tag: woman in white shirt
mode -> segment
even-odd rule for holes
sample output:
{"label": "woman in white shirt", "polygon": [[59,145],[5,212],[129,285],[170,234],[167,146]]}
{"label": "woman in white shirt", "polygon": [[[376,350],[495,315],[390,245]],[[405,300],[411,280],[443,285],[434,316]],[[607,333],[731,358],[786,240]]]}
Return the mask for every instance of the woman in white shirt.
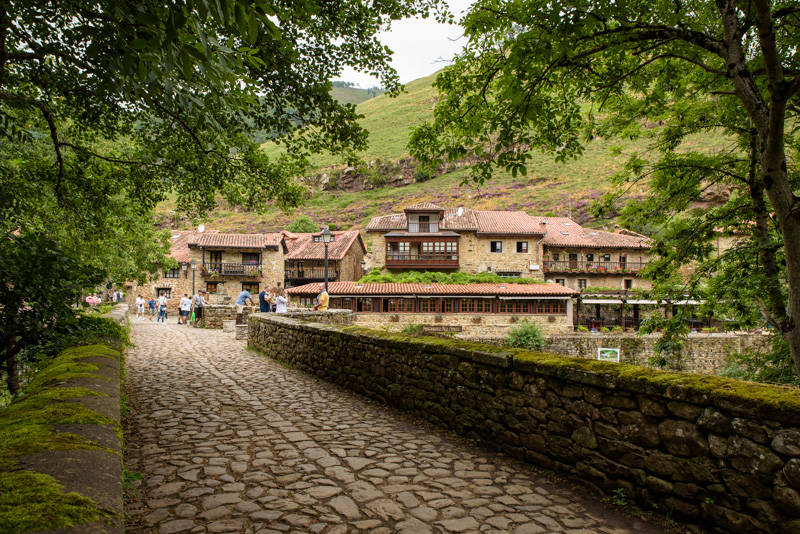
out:
{"label": "woman in white shirt", "polygon": [[278,295],[276,299],[276,313],[286,313],[287,311],[288,300],[284,297],[285,293],[283,288],[278,289]]}
{"label": "woman in white shirt", "polygon": [[184,295],[181,299],[179,307],[180,308],[180,312],[178,320],[178,324],[188,324],[188,319],[191,309],[192,305],[192,301],[188,298],[188,294],[184,294]]}

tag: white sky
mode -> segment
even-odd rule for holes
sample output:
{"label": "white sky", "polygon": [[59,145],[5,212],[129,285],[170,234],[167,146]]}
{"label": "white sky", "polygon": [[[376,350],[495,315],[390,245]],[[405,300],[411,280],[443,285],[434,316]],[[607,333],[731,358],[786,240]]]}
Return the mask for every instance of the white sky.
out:
{"label": "white sky", "polygon": [[[434,73],[449,64],[440,60],[450,60],[467,42],[462,36],[461,26],[455,25],[439,24],[433,17],[426,19],[408,19],[396,22],[392,26],[391,31],[379,34],[380,41],[394,52],[391,63],[399,75],[401,83],[407,83]],[[348,68],[342,74],[338,80],[354,82],[362,88],[379,85],[379,81],[375,78]],[[456,20],[460,20],[463,14],[475,0],[446,0],[448,5]]]}

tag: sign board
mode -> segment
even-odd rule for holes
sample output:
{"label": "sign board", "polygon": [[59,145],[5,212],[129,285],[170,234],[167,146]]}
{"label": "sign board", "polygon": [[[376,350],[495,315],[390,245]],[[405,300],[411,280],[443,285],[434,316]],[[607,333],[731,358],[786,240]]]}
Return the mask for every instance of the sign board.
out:
{"label": "sign board", "polygon": [[598,348],[598,360],[601,361],[620,363],[620,349],[616,348]]}
{"label": "sign board", "polygon": [[423,325],[423,332],[462,332],[462,325]]}

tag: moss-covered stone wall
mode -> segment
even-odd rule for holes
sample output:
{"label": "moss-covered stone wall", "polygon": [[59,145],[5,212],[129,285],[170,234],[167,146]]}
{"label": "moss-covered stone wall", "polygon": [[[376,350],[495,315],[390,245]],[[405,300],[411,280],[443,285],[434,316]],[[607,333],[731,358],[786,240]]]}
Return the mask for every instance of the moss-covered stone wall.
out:
{"label": "moss-covered stone wall", "polygon": [[800,397],[796,390],[734,381],[715,377],[656,371],[636,366],[570,358],[439,338],[418,338],[349,326],[326,325],[283,316],[257,314],[250,317],[248,344],[268,356],[359,393],[416,414],[440,426],[481,442],[505,453],[578,480],[605,494],[619,489],[647,510],[653,510],[718,531],[739,532],[800,532]]}
{"label": "moss-covered stone wall", "polygon": [[120,352],[104,345],[70,348],[62,352],[29,384],[24,393],[0,413],[0,532],[11,533],[56,530],[63,533],[123,533],[122,470],[120,412]]}

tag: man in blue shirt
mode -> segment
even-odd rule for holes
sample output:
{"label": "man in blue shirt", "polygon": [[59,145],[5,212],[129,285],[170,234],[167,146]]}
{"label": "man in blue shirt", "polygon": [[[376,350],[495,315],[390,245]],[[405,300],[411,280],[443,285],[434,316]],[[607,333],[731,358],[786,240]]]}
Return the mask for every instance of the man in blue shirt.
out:
{"label": "man in blue shirt", "polygon": [[249,291],[245,289],[239,295],[236,301],[236,309],[237,315],[236,324],[242,324],[243,308],[246,300],[250,300],[250,305],[253,306],[254,304],[252,297]]}
{"label": "man in blue shirt", "polygon": [[268,300],[268,293],[266,288],[260,292],[259,297],[259,302],[260,312],[265,313],[271,311],[271,306]]}

